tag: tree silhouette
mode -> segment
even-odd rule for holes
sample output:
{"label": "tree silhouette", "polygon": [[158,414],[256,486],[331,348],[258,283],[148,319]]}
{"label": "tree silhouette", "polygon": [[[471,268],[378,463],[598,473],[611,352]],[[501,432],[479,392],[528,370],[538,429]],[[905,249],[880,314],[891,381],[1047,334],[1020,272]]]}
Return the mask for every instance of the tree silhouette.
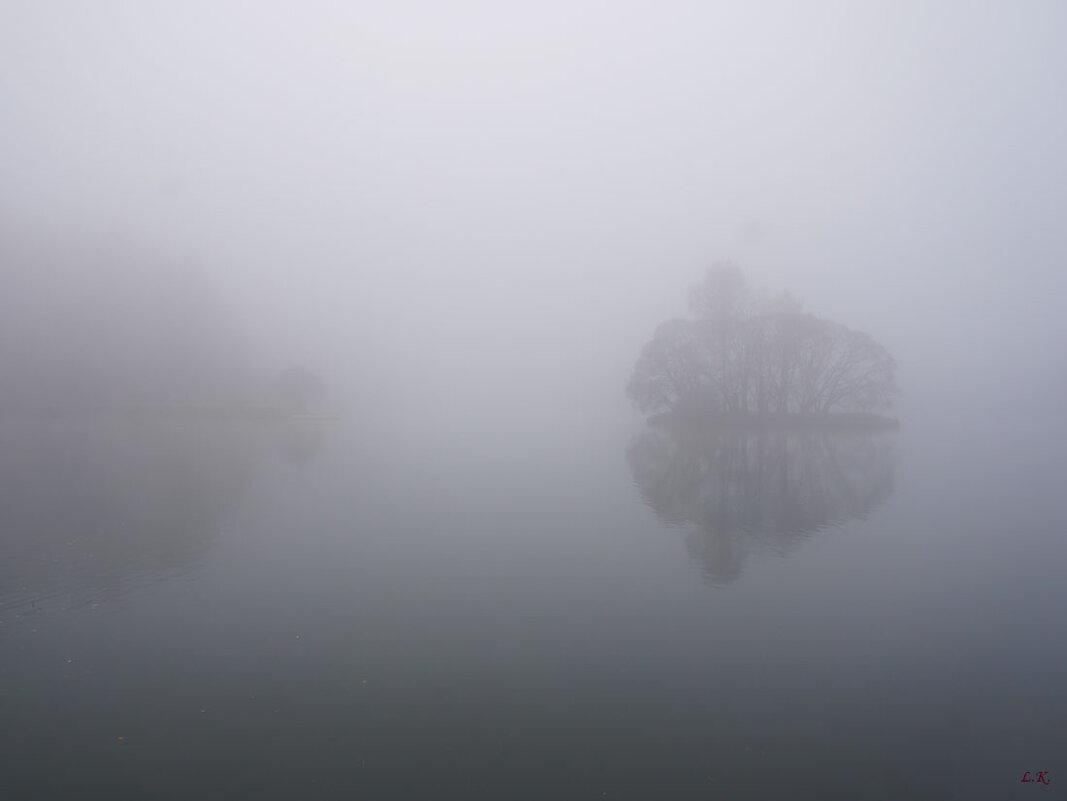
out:
{"label": "tree silhouette", "polygon": [[283,370],[271,384],[269,392],[270,403],[278,409],[295,414],[305,413],[322,402],[326,393],[324,383],[312,372],[303,366],[294,366]]}
{"label": "tree silhouette", "polygon": [[0,387],[0,412],[47,411],[74,412],[121,408],[169,408],[242,403],[254,398],[256,382],[243,335],[204,272],[193,265],[173,262],[160,255],[113,243],[102,243],[58,235],[48,239],[0,234],[0,365],[5,380]]}
{"label": "tree silhouette", "polygon": [[788,294],[772,298],[754,296],[740,271],[731,265],[720,265],[711,269],[690,295],[690,305],[698,317],[694,320],[675,319],[662,324],[639,356],[626,392],[640,411],[691,414],[701,412],[753,415],[826,415],[839,412],[872,412],[888,408],[895,392],[895,362],[885,349],[867,335],[801,311],[799,303]]}

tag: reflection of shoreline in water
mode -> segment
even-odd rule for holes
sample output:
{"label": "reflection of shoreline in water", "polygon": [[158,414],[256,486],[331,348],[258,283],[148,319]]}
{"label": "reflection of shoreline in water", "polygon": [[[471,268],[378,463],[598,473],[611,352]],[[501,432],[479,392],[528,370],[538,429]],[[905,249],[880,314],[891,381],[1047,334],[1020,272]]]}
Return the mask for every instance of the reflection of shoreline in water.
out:
{"label": "reflection of shoreline in water", "polygon": [[317,426],[178,422],[24,421],[0,422],[0,601],[5,601],[4,611],[53,598],[68,606],[124,595],[131,588],[190,570],[200,564],[243,495],[257,464],[273,456],[295,465],[309,461],[319,449],[323,434]]}
{"label": "reflection of shoreline in water", "polygon": [[893,448],[891,435],[771,430],[760,431],[667,429],[650,427],[633,440],[626,454],[644,501],[668,524],[695,527],[686,540],[690,555],[701,563],[709,579],[723,584],[738,578],[749,552],[769,549],[784,556],[804,538],[821,529],[865,516],[886,500],[893,491]]}

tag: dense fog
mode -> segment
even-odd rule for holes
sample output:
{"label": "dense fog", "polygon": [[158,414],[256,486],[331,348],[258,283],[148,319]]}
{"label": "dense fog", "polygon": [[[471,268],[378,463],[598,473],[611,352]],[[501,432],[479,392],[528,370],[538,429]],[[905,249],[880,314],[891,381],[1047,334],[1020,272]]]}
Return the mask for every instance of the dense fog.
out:
{"label": "dense fog", "polygon": [[1067,294],[1067,4],[1063,0],[570,2],[266,0],[3,0],[0,4],[0,757],[6,798],[737,799],[1017,798],[1061,775],[1067,647],[1063,478],[1067,473],[1062,307]]}
{"label": "dense fog", "polygon": [[[0,161],[4,398],[63,404],[75,393],[218,403],[296,364],[321,378],[332,410],[452,438],[489,430],[519,435],[531,426],[631,414],[622,391],[641,347],[661,321],[683,312],[688,290],[711,263],[732,260],[756,287],[791,291],[816,313],[874,336],[898,361],[899,415],[1052,411],[1067,380],[1059,353],[1059,304],[1064,292],[1067,115],[1061,101],[1065,10],[1060,3],[696,4],[456,4],[16,2],[0,10]],[[77,372],[100,373],[106,363],[122,380],[94,390]],[[187,390],[198,383],[215,388],[208,398]]]}

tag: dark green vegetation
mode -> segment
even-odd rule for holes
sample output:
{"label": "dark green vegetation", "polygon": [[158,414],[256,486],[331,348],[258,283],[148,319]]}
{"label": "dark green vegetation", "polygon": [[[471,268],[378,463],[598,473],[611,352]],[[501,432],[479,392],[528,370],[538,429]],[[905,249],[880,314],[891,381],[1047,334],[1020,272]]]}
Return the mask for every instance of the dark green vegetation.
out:
{"label": "dark green vegetation", "polygon": [[640,355],[626,392],[640,411],[733,425],[791,425],[861,427],[892,425],[896,422],[875,414],[888,409],[895,393],[895,362],[888,352],[868,335],[802,311],[799,302],[788,294],[773,296],[753,292],[740,270],[730,265],[718,265],[691,291],[690,304],[696,319],[672,319],[661,324]]}

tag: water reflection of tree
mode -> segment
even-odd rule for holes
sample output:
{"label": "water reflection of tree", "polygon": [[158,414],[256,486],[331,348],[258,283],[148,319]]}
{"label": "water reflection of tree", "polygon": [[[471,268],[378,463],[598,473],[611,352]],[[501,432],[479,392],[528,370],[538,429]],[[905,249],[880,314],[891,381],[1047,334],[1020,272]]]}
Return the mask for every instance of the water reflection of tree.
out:
{"label": "water reflection of tree", "polygon": [[820,529],[868,514],[889,497],[893,488],[893,455],[890,435],[778,431],[685,431],[650,427],[636,437],[626,453],[636,482],[645,501],[666,524],[694,527],[686,541],[691,556],[702,564],[709,578],[723,584],[739,577],[745,558],[753,551],[768,549],[785,555],[804,538]]}
{"label": "water reflection of tree", "polygon": [[320,432],[296,425],[183,423],[86,423],[55,421],[6,421],[0,424],[0,599],[8,610],[29,603],[81,604],[122,595],[130,589],[198,566],[238,505],[258,462],[278,458],[295,463],[313,457]]}

